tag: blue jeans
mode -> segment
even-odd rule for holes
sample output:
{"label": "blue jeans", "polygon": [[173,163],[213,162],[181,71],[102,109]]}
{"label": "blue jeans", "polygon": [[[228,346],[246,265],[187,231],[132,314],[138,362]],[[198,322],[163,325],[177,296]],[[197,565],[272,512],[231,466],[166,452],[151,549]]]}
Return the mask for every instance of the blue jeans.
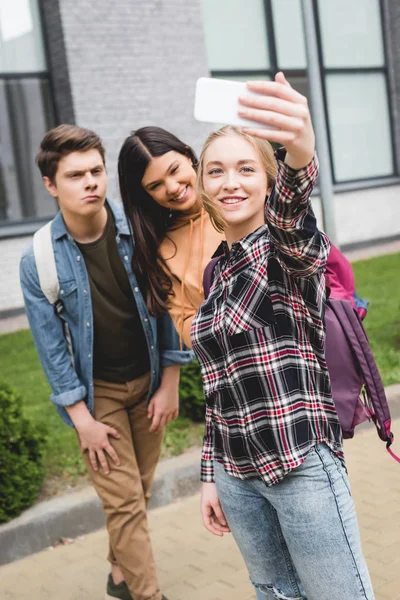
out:
{"label": "blue jeans", "polygon": [[373,600],[374,596],[366,564],[362,554],[360,538],[354,504],[351,495],[346,470],[340,459],[324,444],[319,444],[311,450],[303,464],[289,473],[280,483],[269,487],[260,479],[242,480],[227,474],[220,463],[215,462],[215,474],[217,490],[222,507],[234,537],[246,563],[258,600]]}

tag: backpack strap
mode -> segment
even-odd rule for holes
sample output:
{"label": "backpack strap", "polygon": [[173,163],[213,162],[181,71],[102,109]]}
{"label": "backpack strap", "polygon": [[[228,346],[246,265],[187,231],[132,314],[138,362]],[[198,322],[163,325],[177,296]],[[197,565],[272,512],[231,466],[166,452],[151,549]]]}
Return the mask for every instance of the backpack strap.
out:
{"label": "backpack strap", "polygon": [[33,248],[40,286],[43,293],[51,305],[55,305],[59,297],[60,288],[58,278],[52,241],[51,234],[51,221],[38,230],[33,237]]}
{"label": "backpack strap", "polygon": [[[388,446],[387,444],[387,450],[390,455],[399,463],[400,463],[400,457],[396,455],[390,447],[390,445]],[[393,434],[391,434],[392,436],[393,438]]]}
{"label": "backpack strap", "polygon": [[366,333],[359,316],[348,301],[344,301],[336,299],[330,299],[328,302],[342,326],[348,340],[351,348],[359,364],[365,381],[367,394],[368,398],[372,405],[371,416],[375,423],[379,437],[386,442],[386,447],[389,452],[396,460],[400,461],[389,448],[393,441],[393,435],[391,431],[391,419],[390,412],[383,384],[374,358],[369,343]]}
{"label": "backpack strap", "polygon": [[211,260],[207,265],[203,274],[203,284],[204,296],[206,300],[213,282],[214,272],[216,264],[220,260],[221,256],[218,256],[211,259]]}
{"label": "backpack strap", "polygon": [[72,339],[68,323],[62,313],[64,305],[60,298],[60,288],[57,271],[52,240],[51,233],[51,221],[36,231],[33,237],[33,249],[40,286],[43,293],[49,302],[54,308],[56,315],[60,318],[67,346],[67,350],[71,360],[72,365],[74,368],[74,359],[73,354]]}

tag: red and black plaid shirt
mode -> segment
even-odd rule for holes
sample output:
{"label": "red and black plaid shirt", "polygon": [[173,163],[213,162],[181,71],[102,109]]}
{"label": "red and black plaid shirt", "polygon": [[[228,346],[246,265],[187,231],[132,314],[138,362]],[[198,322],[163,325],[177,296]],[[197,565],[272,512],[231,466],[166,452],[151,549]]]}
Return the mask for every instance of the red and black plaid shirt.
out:
{"label": "red and black plaid shirt", "polygon": [[297,171],[284,164],[284,154],[277,151],[278,173],[275,185],[266,204],[265,216],[267,224],[233,244],[216,265],[213,282],[208,298],[201,306],[193,322],[191,333],[193,348],[200,363],[206,399],[206,431],[203,444],[201,479],[209,482],[214,481],[214,460],[221,462],[228,473],[242,479],[260,477],[269,485],[277,483],[290,471],[302,463],[311,448],[318,443],[325,442],[336,453],[342,457],[342,434],[331,395],[331,389],[324,352],[325,333],[323,319],[325,299],[325,284],[323,274],[330,248],[329,239],[317,229],[309,198],[318,174],[318,164],[316,156],[307,167]]}

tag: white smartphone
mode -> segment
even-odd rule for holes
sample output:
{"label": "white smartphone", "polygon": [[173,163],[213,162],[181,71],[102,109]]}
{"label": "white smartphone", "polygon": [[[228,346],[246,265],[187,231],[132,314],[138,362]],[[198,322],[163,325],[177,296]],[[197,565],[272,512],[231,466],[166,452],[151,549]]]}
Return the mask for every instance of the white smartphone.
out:
{"label": "white smartphone", "polygon": [[197,80],[195,97],[194,116],[196,120],[224,125],[232,125],[243,127],[272,128],[254,121],[242,118],[237,114],[240,106],[238,96],[247,95],[261,96],[249,90],[244,82],[202,77]]}

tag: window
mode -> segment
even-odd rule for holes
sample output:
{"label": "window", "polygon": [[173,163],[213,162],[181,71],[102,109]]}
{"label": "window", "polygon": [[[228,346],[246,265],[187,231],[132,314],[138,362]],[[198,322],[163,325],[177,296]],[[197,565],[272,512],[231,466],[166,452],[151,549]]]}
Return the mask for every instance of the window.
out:
{"label": "window", "polygon": [[287,79],[303,94],[308,95],[308,86],[306,68],[306,58],[301,11],[301,0],[202,0],[202,7],[208,63],[212,76],[246,81],[250,79],[272,79],[277,70],[284,69]]}
{"label": "window", "polygon": [[339,182],[395,175],[388,93],[387,75],[379,0],[318,0],[318,17],[320,32],[322,63],[326,95],[328,122],[331,141],[334,181]]}
{"label": "window", "polygon": [[[386,64],[382,32],[380,0],[314,0],[318,40],[334,182],[339,183],[355,180],[386,177],[395,175]],[[264,78],[271,79],[278,70],[283,70],[289,81],[299,92],[308,97],[307,63],[301,5],[301,0],[202,0],[206,44],[210,71],[214,77],[238,79]]]}
{"label": "window", "polygon": [[282,70],[298,69],[305,70],[307,66],[306,53],[304,38],[300,0],[272,0],[273,16],[273,21],[276,43],[277,63]]}
{"label": "window", "polygon": [[35,164],[35,156],[44,133],[55,124],[53,101],[48,77],[40,19],[38,0],[0,0],[0,225],[28,220],[52,217],[56,211],[56,203],[44,190],[39,171]]}
{"label": "window", "polygon": [[330,74],[326,76],[326,85],[328,106],[329,124],[331,133],[332,153],[333,164],[336,181],[344,181],[393,175],[393,165],[391,143],[390,121],[388,107],[385,78],[382,73],[368,72],[367,73],[337,74]]}
{"label": "window", "polygon": [[383,67],[385,62],[383,44],[379,0],[373,0],[318,0],[319,19],[321,31],[323,61],[325,68],[368,67]]}
{"label": "window", "polygon": [[[209,66],[212,71],[240,71],[267,70],[270,66],[267,41],[267,34],[264,13],[264,5],[263,0],[251,0],[246,3],[246,8],[244,12],[243,0],[204,0],[203,5],[203,12]],[[223,31],[220,27],[223,22]]]}

